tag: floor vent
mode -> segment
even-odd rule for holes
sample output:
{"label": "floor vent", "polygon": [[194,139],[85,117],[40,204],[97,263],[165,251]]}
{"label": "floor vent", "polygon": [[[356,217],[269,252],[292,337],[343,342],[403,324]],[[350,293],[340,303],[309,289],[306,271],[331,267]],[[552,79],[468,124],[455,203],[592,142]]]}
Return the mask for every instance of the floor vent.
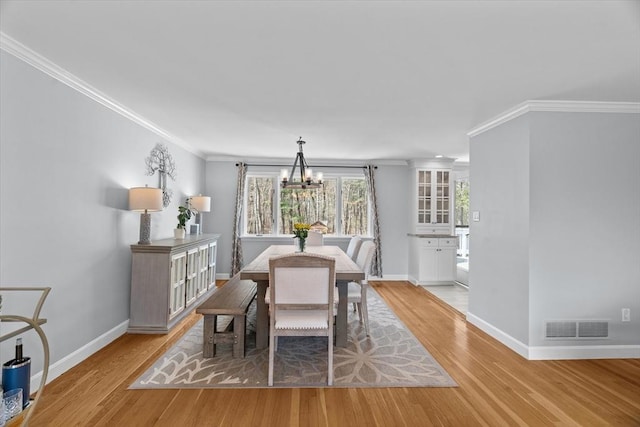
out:
{"label": "floor vent", "polygon": [[545,337],[548,338],[562,339],[579,338],[608,338],[608,321],[551,321],[546,323],[546,330]]}

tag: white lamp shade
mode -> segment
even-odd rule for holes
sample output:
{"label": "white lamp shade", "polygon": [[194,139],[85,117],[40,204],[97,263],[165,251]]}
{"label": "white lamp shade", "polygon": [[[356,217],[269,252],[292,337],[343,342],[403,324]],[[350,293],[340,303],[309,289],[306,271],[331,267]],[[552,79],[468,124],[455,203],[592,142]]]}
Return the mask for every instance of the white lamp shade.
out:
{"label": "white lamp shade", "polygon": [[190,202],[190,206],[198,212],[210,212],[211,206],[211,198],[207,196],[198,195],[200,196],[192,196]]}
{"label": "white lamp shade", "polygon": [[133,211],[143,212],[145,211],[159,211],[163,209],[162,191],[160,188],[142,187],[134,187],[129,190],[129,209]]}

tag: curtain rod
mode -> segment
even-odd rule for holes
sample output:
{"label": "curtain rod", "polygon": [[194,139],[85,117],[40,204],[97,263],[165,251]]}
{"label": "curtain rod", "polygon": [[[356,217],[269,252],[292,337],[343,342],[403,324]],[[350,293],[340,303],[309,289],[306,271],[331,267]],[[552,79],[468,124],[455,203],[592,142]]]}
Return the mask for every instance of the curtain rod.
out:
{"label": "curtain rod", "polygon": [[[368,166],[358,166],[336,165],[311,165],[310,168],[342,168],[359,169],[363,169]],[[285,165],[283,164],[244,164],[248,167],[254,166],[255,167],[288,167],[286,168],[293,166],[290,164]],[[234,165],[239,166],[240,163],[237,163]],[[377,169],[377,166],[372,166],[376,169]]]}

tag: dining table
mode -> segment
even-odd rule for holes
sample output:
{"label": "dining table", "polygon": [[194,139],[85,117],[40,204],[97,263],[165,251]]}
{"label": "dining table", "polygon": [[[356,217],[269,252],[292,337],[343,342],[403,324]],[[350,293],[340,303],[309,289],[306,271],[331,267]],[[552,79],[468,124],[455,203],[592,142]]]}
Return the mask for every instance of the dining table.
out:
{"label": "dining table", "polygon": [[[336,283],[338,290],[339,298],[335,326],[335,344],[338,348],[347,346],[348,283],[352,281],[359,282],[365,279],[364,271],[338,246],[327,245],[307,246],[304,252],[332,257],[335,259]],[[269,259],[273,257],[293,253],[298,250],[296,245],[271,245],[240,271],[240,278],[253,280],[257,283],[256,310],[256,348],[264,348],[268,347],[269,325],[268,309],[265,299],[266,290],[269,285]]]}

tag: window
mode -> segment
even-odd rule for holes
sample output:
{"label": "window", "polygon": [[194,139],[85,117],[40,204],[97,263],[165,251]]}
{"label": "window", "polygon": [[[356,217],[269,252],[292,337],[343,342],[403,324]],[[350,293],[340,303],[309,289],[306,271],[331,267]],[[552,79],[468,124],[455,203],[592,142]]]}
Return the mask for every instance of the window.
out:
{"label": "window", "polygon": [[246,235],[292,235],[293,223],[302,222],[312,224],[320,223],[327,228],[326,235],[369,235],[369,199],[364,177],[342,176],[325,176],[324,184],[321,188],[304,190],[292,189],[281,189],[277,174],[248,174],[246,187],[244,229]]}
{"label": "window", "polygon": [[467,180],[455,181],[455,226],[469,226],[469,183]]}

